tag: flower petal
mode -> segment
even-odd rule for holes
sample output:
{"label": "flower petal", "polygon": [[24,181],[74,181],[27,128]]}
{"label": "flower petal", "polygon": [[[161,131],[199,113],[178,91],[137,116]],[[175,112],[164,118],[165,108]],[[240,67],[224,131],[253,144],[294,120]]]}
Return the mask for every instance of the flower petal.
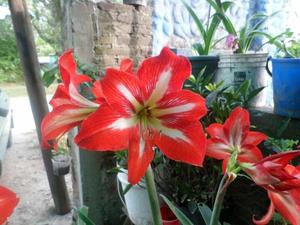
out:
{"label": "flower petal", "polygon": [[61,84],[59,85],[58,85],[56,90],[52,98],[49,103],[54,108],[55,108],[61,105],[66,104],[73,104],[70,98],[69,92],[67,87],[62,84]]}
{"label": "flower petal", "polygon": [[255,146],[259,144],[263,141],[267,140],[268,136],[260,132],[252,131],[248,131],[243,141],[243,145],[255,145]]}
{"label": "flower petal", "polygon": [[129,145],[128,162],[128,181],[133,185],[137,184],[141,179],[144,175],[152,160],[154,156],[154,152],[152,148],[153,144],[152,140],[146,137],[143,137],[142,132],[137,125],[136,127],[132,129],[130,137]]}
{"label": "flower petal", "polygon": [[79,74],[77,72],[77,67],[76,63],[74,59],[73,53],[73,49],[66,51],[59,59],[58,65],[59,63],[59,68],[62,79],[65,86],[68,87],[70,83],[72,83],[76,86],[81,83],[84,82],[91,82],[92,80],[91,78],[85,75]]}
{"label": "flower petal", "polygon": [[103,102],[104,94],[102,88],[101,82],[102,81],[98,80],[94,82],[93,85],[93,93],[96,98],[97,102],[98,101],[100,100],[101,104]]}
{"label": "flower petal", "polygon": [[135,119],[128,117],[123,117],[118,113],[110,108],[107,104],[103,104],[95,113],[92,114],[83,122],[78,134],[75,138],[75,142],[82,148],[89,150],[93,150],[104,151],[111,150],[113,151],[128,148],[129,142],[129,130],[135,126],[137,122]]}
{"label": "flower petal", "polygon": [[225,122],[224,125],[224,132],[225,134],[228,138],[230,144],[234,146],[241,146],[244,134],[249,130],[250,126],[249,112],[246,110],[240,107],[236,107],[231,113],[229,117]]}
{"label": "flower petal", "polygon": [[294,151],[290,151],[276,154],[272,155],[269,156],[264,158],[264,159],[259,162],[259,164],[262,164],[266,162],[271,161],[274,163],[279,164],[283,165],[281,166],[283,167],[289,163],[292,159],[298,156],[300,156],[300,150],[292,150]]}
{"label": "flower petal", "polygon": [[64,83],[66,87],[68,87],[70,83],[70,74],[75,74],[76,72],[76,68],[77,68],[73,55],[73,49],[71,49],[67,51],[59,58],[59,62],[58,60],[60,74]]}
{"label": "flower petal", "polygon": [[149,58],[143,61],[142,65],[138,68],[137,74],[142,84],[144,85],[143,94],[146,101],[150,102],[151,105],[160,100],[163,96],[172,92],[176,92],[182,89],[183,84],[186,79],[188,79],[191,73],[191,67],[190,63],[187,58],[174,54],[169,48],[165,47],[162,50],[159,56]]}
{"label": "flower petal", "polygon": [[271,200],[270,205],[267,212],[262,218],[258,220],[253,216],[252,220],[254,224],[259,225],[265,225],[269,223],[272,218],[273,215],[275,210],[275,207],[272,201]]}
{"label": "flower petal", "polygon": [[70,97],[70,98],[74,103],[80,105],[78,106],[83,106],[98,107],[98,104],[90,101],[84,97],[79,93],[77,89],[78,85],[84,82],[91,82],[92,80],[91,78],[85,75],[77,73],[77,66],[73,56],[73,50],[69,50],[62,55],[59,60],[59,68],[62,79],[65,86],[69,93]]}
{"label": "flower petal", "polygon": [[106,97],[106,100],[111,107],[115,110],[122,114],[127,116],[132,115],[133,111],[137,112],[142,106],[141,105],[142,99],[140,86],[138,78],[134,75],[110,68],[106,70],[106,74],[101,83],[103,91]]}
{"label": "flower petal", "polygon": [[214,123],[212,124],[210,124],[209,127],[206,128],[207,133],[211,136],[210,137],[215,139],[218,140],[222,141],[227,144],[230,144],[228,143],[227,142],[227,137],[225,135],[224,131],[223,126],[222,124]]}
{"label": "flower petal", "polygon": [[72,128],[80,124],[82,120],[86,118],[89,114],[96,110],[94,109],[96,108],[82,108],[75,105],[61,105],[45,116],[42,122],[41,126],[43,141],[45,142],[56,139],[60,138],[61,136]]}
{"label": "flower petal", "polygon": [[120,64],[120,70],[128,73],[133,73],[133,62],[130,58],[126,58],[122,60]]}
{"label": "flower petal", "polygon": [[0,224],[4,224],[8,218],[12,213],[14,209],[18,203],[19,202],[19,198],[17,198],[16,194],[10,190],[2,186],[0,186]]}
{"label": "flower petal", "polygon": [[263,156],[260,149],[258,147],[254,146],[244,146],[246,147],[242,147],[240,153],[238,155],[238,161],[241,162],[255,163],[258,162],[263,159]]}
{"label": "flower petal", "polygon": [[207,143],[206,154],[209,157],[214,158],[218,160],[220,160],[225,159],[230,157],[231,153],[231,152],[228,145],[225,144],[218,140],[210,139],[206,141],[208,142]]}
{"label": "flower petal", "polygon": [[153,125],[157,132],[155,132],[154,141],[155,143],[166,156],[173,160],[180,161],[194,165],[198,166],[202,166],[203,161],[205,156],[206,144],[206,139],[200,122],[177,121],[171,120],[166,120],[162,121],[156,121]]}
{"label": "flower petal", "polygon": [[199,95],[192,92],[188,90],[181,90],[183,91],[175,92],[171,93],[165,96],[156,104],[156,108],[152,111],[154,117],[163,119],[171,116],[188,120],[194,121],[198,120],[202,117],[207,113],[207,109],[205,103],[205,99]]}
{"label": "flower petal", "polygon": [[80,94],[78,90],[77,91],[77,86],[73,83],[71,82],[69,86],[69,91],[70,97],[72,102],[77,105],[83,107],[95,107],[95,108],[99,107],[99,104],[91,101],[86,98]]}
{"label": "flower petal", "polygon": [[300,190],[298,189],[294,189],[294,190],[282,192],[276,192],[268,191],[269,197],[273,203],[277,211],[287,220],[292,224],[295,225],[300,225]]}

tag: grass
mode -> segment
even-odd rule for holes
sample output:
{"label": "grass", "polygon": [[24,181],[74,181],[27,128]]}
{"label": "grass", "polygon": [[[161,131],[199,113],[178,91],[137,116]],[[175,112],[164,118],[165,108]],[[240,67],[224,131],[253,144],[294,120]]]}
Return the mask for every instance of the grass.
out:
{"label": "grass", "polygon": [[[26,87],[24,83],[0,83],[0,89],[4,91],[9,97],[18,97],[27,96],[27,92]],[[45,87],[46,93],[48,95],[52,95],[54,92],[57,86],[55,83],[48,88]]]}

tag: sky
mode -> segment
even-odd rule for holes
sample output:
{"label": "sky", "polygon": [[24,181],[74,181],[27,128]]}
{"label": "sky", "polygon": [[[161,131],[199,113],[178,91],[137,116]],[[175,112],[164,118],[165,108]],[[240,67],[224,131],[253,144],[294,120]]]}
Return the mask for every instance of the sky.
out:
{"label": "sky", "polygon": [[4,19],[6,15],[9,15],[10,13],[9,9],[6,7],[0,7],[0,19]]}

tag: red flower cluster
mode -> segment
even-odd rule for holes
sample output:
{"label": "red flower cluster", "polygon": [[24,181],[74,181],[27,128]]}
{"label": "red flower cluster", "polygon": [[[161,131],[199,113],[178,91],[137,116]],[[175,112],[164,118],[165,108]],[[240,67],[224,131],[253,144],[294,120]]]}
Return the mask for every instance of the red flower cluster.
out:
{"label": "red flower cluster", "polygon": [[230,115],[223,125],[219,124],[212,124],[206,129],[211,138],[207,142],[207,155],[216,159],[223,160],[223,170],[224,174],[228,170],[227,162],[234,153],[236,156],[237,166],[240,166],[253,180],[256,184],[266,189],[271,202],[268,212],[262,219],[258,220],[253,217],[253,222],[258,225],[266,225],[271,219],[275,209],[282,214],[282,216],[294,225],[300,225],[300,167],[294,167],[288,163],[295,157],[300,155],[300,151],[293,151],[270,156],[263,159],[262,153],[257,146],[260,142],[266,140],[267,136],[259,132],[249,131],[250,126],[249,113],[244,109],[237,107]]}

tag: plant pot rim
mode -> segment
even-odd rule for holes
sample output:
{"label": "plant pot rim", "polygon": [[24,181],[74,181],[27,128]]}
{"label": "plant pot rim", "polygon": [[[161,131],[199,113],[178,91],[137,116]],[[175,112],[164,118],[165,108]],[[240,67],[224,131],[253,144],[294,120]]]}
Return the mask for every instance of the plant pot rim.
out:
{"label": "plant pot rim", "polygon": [[231,58],[240,57],[250,57],[265,56],[267,57],[269,53],[265,52],[254,52],[252,53],[240,53],[224,54],[220,54],[219,56],[220,58],[225,57],[233,57]]}
{"label": "plant pot rim", "polygon": [[215,55],[203,55],[199,56],[188,56],[187,58],[190,60],[204,60],[209,61],[207,60],[214,61],[219,59],[219,56]]}
{"label": "plant pot rim", "polygon": [[[117,175],[117,177],[121,182],[127,184],[125,185],[131,184],[128,181],[128,170],[123,168],[121,168],[119,169],[123,172],[118,172]],[[146,185],[143,179],[141,179],[138,183],[137,185],[141,187],[146,188]],[[134,186],[136,186],[135,184]]]}
{"label": "plant pot rim", "polygon": [[300,58],[273,58],[272,56],[271,60],[276,62],[287,63],[298,63],[296,64],[300,63]]}
{"label": "plant pot rim", "polygon": [[58,154],[60,155],[55,155],[51,157],[51,160],[57,162],[62,162],[62,161],[64,162],[71,161],[71,157],[70,155],[62,154]]}

